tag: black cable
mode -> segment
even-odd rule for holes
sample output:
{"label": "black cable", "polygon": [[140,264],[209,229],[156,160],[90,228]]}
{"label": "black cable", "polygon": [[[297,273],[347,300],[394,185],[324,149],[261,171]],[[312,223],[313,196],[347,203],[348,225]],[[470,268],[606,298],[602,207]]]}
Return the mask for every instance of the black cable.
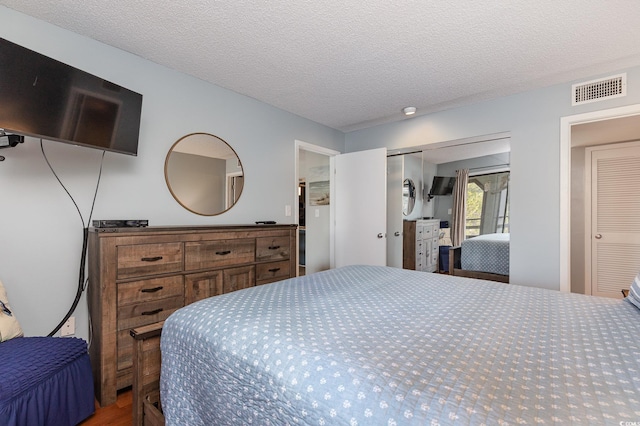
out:
{"label": "black cable", "polygon": [[84,229],[85,227],[85,223],[79,208],[77,204],[72,196],[55,172],[44,152],[43,143],[42,139],[40,139],[40,143],[41,151],[46,162],[54,176],[65,191],[73,203],[78,213]]}
{"label": "black cable", "polygon": [[82,222],[83,230],[83,237],[82,250],[80,262],[78,288],[73,302],[67,313],[57,326],[48,334],[49,338],[59,331],[74,312],[78,304],[85,287],[85,273],[87,252],[88,236],[88,224],[90,224],[97,196],[102,172],[104,158],[106,150],[102,154],[99,172],[91,208],[87,224],[87,227],[86,225],[79,208],[73,197],[62,182],[48,160],[44,151],[42,138],[40,141],[40,146],[44,158],[51,171],[74,204]]}
{"label": "black cable", "polygon": [[82,294],[83,290],[85,263],[86,265],[86,251],[88,236],[88,228],[84,227],[83,230],[83,244],[80,265],[79,281],[79,285],[77,290],[76,295],[71,307],[65,316],[55,328],[47,335],[50,337],[57,333],[71,316],[75,310],[78,304]]}

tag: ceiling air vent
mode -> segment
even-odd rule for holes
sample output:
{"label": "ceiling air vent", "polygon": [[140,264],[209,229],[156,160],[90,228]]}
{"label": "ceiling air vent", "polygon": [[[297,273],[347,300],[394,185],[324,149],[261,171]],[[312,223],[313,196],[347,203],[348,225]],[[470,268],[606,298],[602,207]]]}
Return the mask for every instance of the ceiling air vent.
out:
{"label": "ceiling air vent", "polygon": [[572,105],[579,105],[619,97],[626,96],[626,73],[621,74],[601,79],[594,80],[572,85]]}

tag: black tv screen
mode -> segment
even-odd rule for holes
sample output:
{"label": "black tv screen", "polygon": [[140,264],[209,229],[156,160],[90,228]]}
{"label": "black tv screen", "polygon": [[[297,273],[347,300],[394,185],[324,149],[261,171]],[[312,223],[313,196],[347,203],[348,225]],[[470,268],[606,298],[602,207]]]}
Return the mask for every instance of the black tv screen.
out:
{"label": "black tv screen", "polygon": [[452,194],[456,179],[455,177],[449,177],[435,176],[433,180],[432,189],[431,187],[430,195],[450,195]]}
{"label": "black tv screen", "polygon": [[93,75],[18,45],[0,38],[0,129],[4,129],[6,133],[13,133],[80,145],[132,155],[137,155],[142,102],[142,95]]}

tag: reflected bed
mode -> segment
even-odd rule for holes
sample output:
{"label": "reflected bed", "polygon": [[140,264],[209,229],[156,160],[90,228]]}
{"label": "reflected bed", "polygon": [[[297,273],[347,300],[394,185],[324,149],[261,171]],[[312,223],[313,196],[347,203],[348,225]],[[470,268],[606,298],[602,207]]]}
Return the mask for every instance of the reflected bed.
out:
{"label": "reflected bed", "polygon": [[510,233],[494,233],[492,234],[485,234],[470,238],[463,241],[460,246],[450,248],[449,253],[449,272],[451,275],[490,280],[509,283],[509,265]]}

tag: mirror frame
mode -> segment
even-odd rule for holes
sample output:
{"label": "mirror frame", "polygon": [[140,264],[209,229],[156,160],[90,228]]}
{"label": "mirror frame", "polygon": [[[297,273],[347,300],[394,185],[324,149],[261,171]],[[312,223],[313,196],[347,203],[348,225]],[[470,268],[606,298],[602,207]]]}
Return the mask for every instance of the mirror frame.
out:
{"label": "mirror frame", "polygon": [[223,210],[213,213],[205,213],[194,210],[194,208],[186,205],[175,192],[171,185],[168,170],[169,160],[177,145],[184,141],[187,138],[198,135],[211,137],[224,144],[232,151],[236,158],[243,177],[245,176],[245,173],[243,165],[237,153],[230,144],[223,139],[210,133],[202,132],[194,132],[183,136],[173,143],[165,158],[164,170],[165,182],[168,189],[172,196],[180,206],[193,213],[203,216],[216,216],[225,213],[235,206],[242,195],[244,191],[244,184],[240,193],[233,204]]}
{"label": "mirror frame", "polygon": [[[404,216],[410,215],[415,207],[416,195],[416,188],[415,184],[412,179],[406,177],[403,181],[403,189],[402,193],[403,199],[402,211]],[[409,187],[406,197],[408,200],[406,204],[406,209],[404,200],[405,198],[405,190],[404,192],[405,187]]]}

